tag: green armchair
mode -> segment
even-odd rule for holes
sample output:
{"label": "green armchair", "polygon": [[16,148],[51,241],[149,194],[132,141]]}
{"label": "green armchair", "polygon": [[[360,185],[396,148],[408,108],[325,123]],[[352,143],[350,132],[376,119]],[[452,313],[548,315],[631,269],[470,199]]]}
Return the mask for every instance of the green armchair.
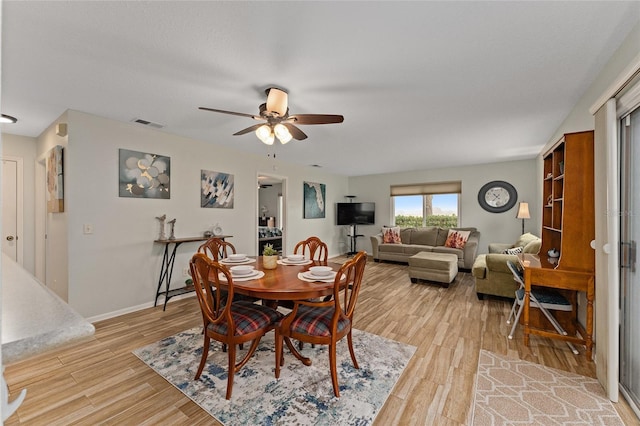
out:
{"label": "green armchair", "polygon": [[528,253],[537,254],[541,247],[541,239],[533,234],[525,233],[519,237],[517,241],[513,244],[503,243],[490,243],[488,247],[489,253],[479,255],[475,260],[472,269],[472,274],[475,279],[476,292],[478,299],[483,299],[485,294],[510,298],[515,298],[515,291],[520,287],[514,280],[513,275],[506,263],[510,260],[517,263],[518,261],[516,254],[509,254],[505,253],[506,249],[522,248],[522,253]]}

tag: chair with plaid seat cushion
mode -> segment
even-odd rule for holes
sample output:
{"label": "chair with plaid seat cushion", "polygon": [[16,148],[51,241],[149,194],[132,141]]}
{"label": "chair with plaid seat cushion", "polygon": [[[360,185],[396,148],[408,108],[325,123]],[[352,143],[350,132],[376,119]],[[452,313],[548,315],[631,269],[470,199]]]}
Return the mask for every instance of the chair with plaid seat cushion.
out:
{"label": "chair with plaid seat cushion", "polygon": [[281,366],[284,365],[283,342],[287,345],[288,349],[305,365],[311,365],[311,360],[302,356],[292,343],[291,339],[314,344],[322,344],[329,345],[329,358],[332,383],[335,396],[340,397],[337,373],[336,348],[337,342],[346,336],[352,361],[355,368],[359,368],[355,355],[352,342],[352,328],[354,312],[367,259],[366,252],[359,252],[354,258],[344,263],[337,273],[334,281],[333,296],[331,300],[305,300],[295,301],[291,312],[278,323],[275,330],[276,348],[276,360],[275,377],[279,378]]}
{"label": "chair with plaid seat cushion", "polygon": [[[282,314],[272,308],[247,301],[235,301],[231,303],[226,302],[233,299],[233,282],[231,274],[226,267],[200,253],[196,253],[191,260],[190,267],[196,293],[204,321],[204,342],[201,360],[194,380],[199,379],[207,359],[211,338],[227,346],[229,365],[226,399],[230,399],[232,392],[234,376],[248,361],[255,351],[261,339],[268,331],[272,330],[277,322],[282,318]],[[252,342],[248,351],[242,360],[236,362],[236,346],[248,341]],[[225,300],[220,289],[224,284],[229,297]]]}

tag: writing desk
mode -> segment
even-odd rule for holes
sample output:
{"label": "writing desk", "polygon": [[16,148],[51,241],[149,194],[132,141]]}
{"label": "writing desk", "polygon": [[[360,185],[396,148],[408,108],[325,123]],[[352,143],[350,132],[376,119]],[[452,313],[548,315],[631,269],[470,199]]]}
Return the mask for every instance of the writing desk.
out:
{"label": "writing desk", "polygon": [[[164,245],[164,249],[163,260],[161,266],[159,279],[154,304],[155,307],[160,296],[165,296],[163,310],[165,310],[168,301],[171,297],[195,291],[192,285],[170,290],[170,284],[172,276],[177,248],[183,243],[205,241],[213,237],[207,237],[201,236],[199,237],[190,237],[158,240],[154,240],[155,243]],[[219,235],[215,237],[220,239],[231,238],[231,235]],[[165,284],[165,290],[161,291],[163,281]]]}
{"label": "writing desk", "polygon": [[[530,334],[559,339],[586,346],[586,355],[588,359],[592,359],[593,337],[593,302],[595,294],[595,282],[594,273],[590,272],[556,269],[557,265],[549,262],[547,258],[541,258],[537,255],[529,254],[518,254],[518,260],[524,271],[525,292],[523,313],[524,329],[524,343],[528,347]],[[587,301],[586,329],[578,322],[575,314],[577,308],[574,304],[574,320],[582,338],[575,336],[566,336],[550,331],[529,327],[530,294],[532,285],[567,290],[585,292]]]}

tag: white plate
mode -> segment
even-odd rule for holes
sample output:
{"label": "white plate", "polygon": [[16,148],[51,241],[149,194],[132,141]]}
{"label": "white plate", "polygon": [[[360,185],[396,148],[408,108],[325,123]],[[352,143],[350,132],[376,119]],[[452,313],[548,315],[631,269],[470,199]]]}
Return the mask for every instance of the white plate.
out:
{"label": "white plate", "polygon": [[291,262],[303,262],[307,259],[304,258],[304,255],[289,255],[291,256],[287,256],[286,259]]}
{"label": "white plate", "polygon": [[230,268],[231,273],[234,277],[238,276],[238,277],[251,275],[255,270],[253,266],[245,265],[237,265],[239,266],[234,266]]}
{"label": "white plate", "polygon": [[232,259],[226,258],[222,260],[223,262],[230,263],[239,263],[246,262],[249,258],[247,257],[245,257],[241,259]]}
{"label": "white plate", "polygon": [[309,268],[309,272],[313,275],[317,277],[330,277],[335,274],[331,267],[325,266],[312,266],[310,267]]}
{"label": "white plate", "polygon": [[[250,274],[244,275],[236,275],[232,274],[232,278],[239,280],[244,280],[259,276],[261,273],[261,271],[255,270]],[[220,272],[220,277],[221,279],[225,279],[223,274],[221,273]]]}
{"label": "white plate", "polygon": [[304,277],[309,279],[327,281],[332,281],[335,277],[337,273],[338,272],[332,271],[332,273],[331,274],[322,276],[318,276],[314,274],[309,271],[303,273]]}
{"label": "white plate", "polygon": [[307,259],[296,260],[292,260],[288,258],[283,259],[284,262],[292,264],[298,264],[307,262]]}

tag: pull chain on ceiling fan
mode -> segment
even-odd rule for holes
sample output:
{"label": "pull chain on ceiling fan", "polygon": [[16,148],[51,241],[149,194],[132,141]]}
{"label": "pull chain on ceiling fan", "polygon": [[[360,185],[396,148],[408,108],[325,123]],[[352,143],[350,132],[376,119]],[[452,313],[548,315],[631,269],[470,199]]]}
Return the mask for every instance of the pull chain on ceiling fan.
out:
{"label": "pull chain on ceiling fan", "polygon": [[259,115],[250,114],[203,107],[198,109],[215,112],[251,118],[267,123],[259,123],[234,133],[234,135],[241,135],[252,132],[264,143],[268,145],[272,145],[276,137],[283,144],[288,143],[291,139],[302,140],[306,139],[307,135],[295,125],[331,124],[344,122],[344,117],[340,115],[318,114],[305,114],[289,115],[288,110],[288,93],[281,89],[273,87],[266,89],[267,101],[259,106]]}

